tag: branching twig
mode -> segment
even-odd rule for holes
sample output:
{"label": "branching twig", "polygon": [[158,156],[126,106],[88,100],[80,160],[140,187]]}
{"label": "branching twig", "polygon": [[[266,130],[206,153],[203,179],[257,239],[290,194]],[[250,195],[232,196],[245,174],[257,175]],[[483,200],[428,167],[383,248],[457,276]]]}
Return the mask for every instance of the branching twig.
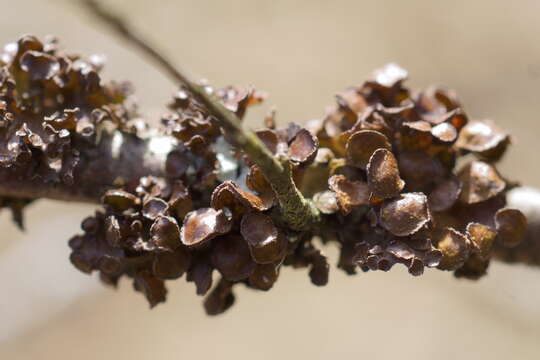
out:
{"label": "branching twig", "polygon": [[260,167],[262,172],[270,183],[278,199],[283,220],[294,230],[306,230],[320,221],[319,211],[307,200],[303,196],[296,187],[288,170],[288,166],[284,166],[276,157],[272,155],[262,142],[253,132],[243,128],[240,121],[236,115],[227,109],[205,91],[204,87],[195,83],[182,71],[163,56],[161,52],[157,50],[138,34],[130,28],[122,18],[105,10],[96,0],[82,0],[92,14],[104,21],[109,27],[150,58],[169,76],[183,85],[192,93],[195,98],[207,108],[208,112],[216,118],[227,133],[229,139],[233,139],[235,145],[241,149]]}

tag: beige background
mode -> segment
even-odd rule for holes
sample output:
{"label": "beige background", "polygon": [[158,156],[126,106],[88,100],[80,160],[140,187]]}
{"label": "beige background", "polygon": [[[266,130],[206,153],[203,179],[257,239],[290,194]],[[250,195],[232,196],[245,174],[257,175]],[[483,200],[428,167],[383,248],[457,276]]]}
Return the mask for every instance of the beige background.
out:
{"label": "beige background", "polygon": [[[78,230],[79,220],[93,211],[93,207],[41,201],[28,210],[28,231],[20,234],[2,213],[0,251],[0,359],[167,359],[194,356],[200,359],[354,358],[447,359],[538,359],[540,355],[540,272],[517,266],[492,265],[489,276],[478,282],[457,281],[446,273],[431,271],[420,278],[412,278],[400,267],[389,273],[368,273],[349,278],[334,270],[327,288],[312,287],[305,271],[286,270],[271,293],[257,293],[239,289],[237,306],[221,317],[206,318],[192,285],[182,280],[170,283],[169,301],[150,312],[143,298],[131,290],[130,284],[124,282],[118,292],[101,287],[96,279],[77,272],[68,262],[67,239]],[[320,116],[338,90],[364,80],[371,70],[391,60],[409,69],[413,88],[434,83],[445,84],[458,90],[471,117],[491,117],[515,135],[515,144],[501,166],[504,174],[540,188],[540,173],[536,165],[540,107],[540,2],[536,0],[508,1],[340,1],[304,0],[172,1],[114,0],[109,5],[120,10],[182,66],[218,85],[251,84],[272,94],[268,104],[250,114],[250,124],[259,124],[264,113],[273,105],[277,106],[279,120],[301,122]],[[51,33],[60,37],[65,48],[84,53],[104,53],[109,57],[105,78],[132,79],[137,89],[143,111],[156,113],[176,88],[167,79],[80,11],[75,1],[1,0],[0,42],[5,43],[26,32],[41,36]]]}

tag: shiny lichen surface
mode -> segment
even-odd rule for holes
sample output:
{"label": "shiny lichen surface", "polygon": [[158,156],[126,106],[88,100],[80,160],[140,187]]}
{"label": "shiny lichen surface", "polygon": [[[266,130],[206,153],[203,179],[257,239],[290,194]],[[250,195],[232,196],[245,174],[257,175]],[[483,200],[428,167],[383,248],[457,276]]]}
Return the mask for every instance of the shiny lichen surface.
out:
{"label": "shiny lichen surface", "polygon": [[[320,213],[320,224],[304,231],[290,229],[279,217],[279,204],[265,176],[240,147],[224,146],[228,135],[184,87],[177,92],[162,118],[160,132],[175,144],[166,155],[163,175],[147,174],[134,183],[117,183],[101,195],[102,209],[82,222],[82,233],[70,239],[72,264],[85,273],[98,272],[104,283],[115,286],[122,277],[133,279],[134,289],[143,293],[152,307],[166,299],[166,282],[183,277],[195,284],[197,295],[207,295],[204,305],[208,314],[220,314],[234,303],[233,287],[241,284],[255,290],[271,290],[283,267],[308,268],[312,283],[319,286],[328,283],[330,265],[319,244],[337,243],[340,253],[337,267],[349,274],[379,270],[388,271],[396,264],[402,264],[416,277],[429,268],[451,271],[458,277],[477,279],[486,273],[495,242],[508,247],[517,246],[526,228],[526,219],[518,210],[506,208],[506,193],[514,184],[499,173],[495,166],[510,143],[509,135],[490,121],[470,120],[453,91],[435,87],[413,92],[404,85],[408,73],[394,63],[375,71],[370,80],[341,92],[322,119],[278,128],[272,116],[256,134],[275,157],[289,160],[295,185]],[[100,132],[109,129],[134,136],[147,127],[130,103],[129,86],[100,80],[101,58],[68,55],[59,50],[55,40],[43,42],[28,36],[7,46],[1,59],[0,86],[0,166],[23,178],[36,177],[47,183],[67,183],[76,187],[79,158],[99,145]],[[248,106],[261,102],[265,96],[255,90],[230,87],[216,91],[208,86],[206,90],[242,119]],[[7,198],[0,204],[13,207],[14,202]]]}

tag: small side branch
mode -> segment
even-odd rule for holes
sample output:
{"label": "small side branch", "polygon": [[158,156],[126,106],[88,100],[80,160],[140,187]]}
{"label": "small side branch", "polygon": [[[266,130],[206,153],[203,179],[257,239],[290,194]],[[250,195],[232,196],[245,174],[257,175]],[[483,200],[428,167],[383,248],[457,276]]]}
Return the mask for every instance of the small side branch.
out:
{"label": "small side branch", "polygon": [[100,19],[119,35],[151,59],[169,76],[186,87],[199,102],[205,106],[209,113],[217,119],[228,135],[228,139],[232,139],[233,144],[246,153],[254,163],[258,165],[264,175],[271,184],[279,202],[281,214],[284,221],[294,230],[306,230],[321,220],[318,210],[306,199],[302,195],[295,185],[290,175],[290,163],[287,159],[281,160],[272,155],[262,142],[253,132],[243,128],[239,119],[234,113],[228,110],[219,102],[206,92],[204,88],[193,81],[182,71],[174,65],[138,34],[131,29],[121,17],[106,10],[96,0],[82,0],[91,13]]}

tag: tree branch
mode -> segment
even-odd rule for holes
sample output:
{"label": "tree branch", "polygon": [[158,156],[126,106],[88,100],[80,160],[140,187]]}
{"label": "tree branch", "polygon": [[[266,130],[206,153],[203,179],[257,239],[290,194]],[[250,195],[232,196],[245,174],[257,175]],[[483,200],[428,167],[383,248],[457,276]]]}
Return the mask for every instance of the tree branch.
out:
{"label": "tree branch", "polygon": [[149,175],[158,176],[164,176],[166,157],[173,145],[174,138],[155,136],[143,139],[137,136],[116,130],[111,134],[104,135],[100,140],[97,148],[92,151],[81,152],[81,158],[74,170],[74,184],[70,185],[64,182],[46,183],[39,177],[30,178],[26,176],[21,182],[21,174],[14,170],[6,169],[0,171],[0,192],[1,196],[29,199],[45,198],[68,201],[99,203],[104,192],[114,186],[127,185],[132,188],[138,183],[140,177]]}
{"label": "tree branch", "polygon": [[259,166],[263,174],[272,186],[278,200],[283,221],[287,223],[293,230],[305,230],[320,222],[320,215],[318,210],[307,200],[303,196],[295,185],[290,174],[290,169],[272,155],[260,139],[251,131],[243,128],[239,119],[234,113],[228,110],[218,101],[211,97],[202,86],[197,84],[182,71],[174,65],[137,33],[131,29],[121,17],[106,10],[95,0],[82,0],[88,10],[95,16],[100,19],[118,34],[152,60],[169,76],[183,85],[191,92],[195,99],[205,106],[209,113],[216,118],[234,144],[247,154],[253,162]]}
{"label": "tree branch", "polygon": [[[453,272],[458,277],[477,279],[485,274],[493,253],[504,261],[539,265],[540,244],[534,225],[526,233],[526,219],[518,209],[505,209],[507,204],[522,209],[536,225],[540,216],[540,195],[515,196],[507,191],[513,185],[500,175],[494,165],[508,145],[509,136],[489,122],[469,124],[452,92],[425,90],[419,98],[402,85],[406,72],[392,64],[376,72],[376,78],[357,88],[349,88],[324,118],[307,125],[308,129],[270,129],[264,135],[243,129],[239,119],[201,86],[194,82],[133,31],[118,17],[103,10],[94,0],[84,1],[91,11],[152,59],[191,94],[175,99],[174,112],[162,119],[168,136],[143,133],[146,127],[130,104],[128,89],[118,83],[102,84],[99,77],[100,62],[56,51],[56,43],[25,36],[3,54],[0,78],[0,196],[0,207],[11,208],[17,223],[22,224],[21,209],[32,200],[41,197],[73,201],[103,202],[103,208],[82,222],[83,233],[70,239],[72,264],[87,274],[97,270],[105,283],[115,285],[121,277],[133,278],[135,289],[144,293],[152,307],[166,298],[165,280],[186,276],[186,280],[195,282],[199,295],[210,290],[214,268],[224,277],[207,299],[207,311],[214,315],[227,309],[233,302],[232,286],[239,283],[258,290],[269,290],[278,278],[280,266],[308,267],[312,283],[320,287],[328,282],[329,262],[312,240],[318,236],[323,243],[338,242],[340,253],[338,266],[349,275],[361,271],[389,271],[395,264],[405,265],[411,275],[420,276],[427,267]],[[229,162],[218,155],[234,155],[222,147],[224,138],[239,149],[237,156],[247,155],[256,166],[237,185],[228,181],[246,173],[236,166],[221,166],[223,177],[215,173],[218,167]],[[313,203],[302,196],[293,180],[308,179],[305,193],[313,194]],[[456,170],[459,157],[474,152],[477,158]],[[259,195],[242,190],[245,185]],[[497,246],[517,246],[508,250]],[[276,196],[270,196],[269,183]],[[519,246],[525,233],[527,241]],[[274,156],[264,144],[275,150]]]}

